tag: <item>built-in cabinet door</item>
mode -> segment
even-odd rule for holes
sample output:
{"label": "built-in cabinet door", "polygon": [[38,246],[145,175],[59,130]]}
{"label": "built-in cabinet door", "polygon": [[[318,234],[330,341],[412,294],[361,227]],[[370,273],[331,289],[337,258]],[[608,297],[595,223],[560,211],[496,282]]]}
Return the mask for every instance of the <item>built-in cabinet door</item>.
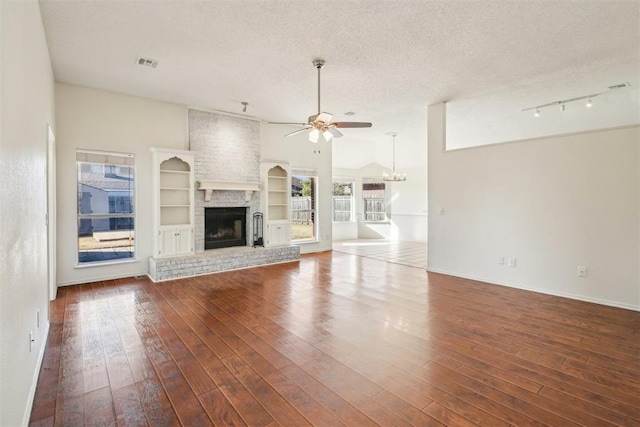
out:
{"label": "built-in cabinet door", "polygon": [[158,243],[158,252],[157,256],[163,257],[175,255],[176,249],[176,237],[174,229],[163,229],[159,230]]}
{"label": "built-in cabinet door", "polygon": [[184,255],[189,254],[193,252],[192,244],[193,240],[192,236],[193,230],[190,226],[185,228],[177,228],[175,231],[175,249],[176,247],[175,254],[178,255]]}
{"label": "built-in cabinet door", "polygon": [[270,222],[267,226],[267,246],[274,246],[285,245],[289,243],[290,239],[290,234],[288,222],[280,221],[278,222]]}
{"label": "built-in cabinet door", "polygon": [[192,227],[178,227],[180,228],[163,229],[159,231],[159,248],[157,256],[162,257],[166,256],[185,255],[192,253],[193,249],[192,245],[193,239],[192,237],[193,231]]}

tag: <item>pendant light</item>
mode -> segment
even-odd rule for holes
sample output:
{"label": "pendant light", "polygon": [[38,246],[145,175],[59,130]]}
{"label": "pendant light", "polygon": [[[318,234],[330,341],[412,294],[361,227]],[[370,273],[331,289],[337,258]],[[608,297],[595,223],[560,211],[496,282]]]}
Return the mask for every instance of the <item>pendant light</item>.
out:
{"label": "pendant light", "polygon": [[407,179],[406,174],[400,174],[396,172],[395,167],[395,138],[397,135],[397,133],[391,132],[386,134],[392,136],[393,140],[393,157],[392,174],[383,173],[383,181],[404,181]]}

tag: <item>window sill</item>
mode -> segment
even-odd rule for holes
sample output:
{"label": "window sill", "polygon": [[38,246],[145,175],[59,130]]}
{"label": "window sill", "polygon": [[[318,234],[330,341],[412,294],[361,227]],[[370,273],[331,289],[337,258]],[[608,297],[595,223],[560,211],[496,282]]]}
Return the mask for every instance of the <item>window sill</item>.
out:
{"label": "window sill", "polygon": [[318,240],[316,239],[308,239],[306,240],[293,240],[292,239],[291,244],[298,245],[304,245],[318,243]]}
{"label": "window sill", "polygon": [[135,258],[131,258],[131,259],[104,261],[92,262],[88,263],[78,264],[74,268],[79,269],[94,267],[114,265],[122,264],[137,263],[139,259]]}

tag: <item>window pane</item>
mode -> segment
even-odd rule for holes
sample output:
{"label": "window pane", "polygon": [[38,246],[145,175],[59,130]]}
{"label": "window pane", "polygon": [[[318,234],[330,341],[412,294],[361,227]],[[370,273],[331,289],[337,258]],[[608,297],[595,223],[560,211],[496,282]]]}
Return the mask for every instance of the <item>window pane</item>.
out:
{"label": "window pane", "polygon": [[94,163],[78,162],[78,214],[89,214],[134,213],[134,208],[134,170],[132,166],[98,165]]}
{"label": "window pane", "polygon": [[133,156],[115,154],[77,151],[77,158],[78,260],[79,264],[134,258],[134,233],[135,209]]}
{"label": "window pane", "polygon": [[382,221],[386,220],[385,189],[385,183],[372,179],[363,179],[363,201],[364,221]]}
{"label": "window pane", "polygon": [[332,208],[334,222],[348,222],[352,221],[353,203],[354,196],[353,195],[353,182],[338,181],[334,181],[333,185]]}
{"label": "window pane", "polygon": [[315,208],[316,202],[315,198],[316,190],[316,177],[297,175],[292,176],[291,203],[291,240],[313,240],[316,238],[315,225]]}
{"label": "window pane", "polygon": [[104,217],[102,218],[80,218],[78,226],[78,259],[80,264],[85,263],[129,259],[134,257],[134,217],[122,217],[116,218]]}

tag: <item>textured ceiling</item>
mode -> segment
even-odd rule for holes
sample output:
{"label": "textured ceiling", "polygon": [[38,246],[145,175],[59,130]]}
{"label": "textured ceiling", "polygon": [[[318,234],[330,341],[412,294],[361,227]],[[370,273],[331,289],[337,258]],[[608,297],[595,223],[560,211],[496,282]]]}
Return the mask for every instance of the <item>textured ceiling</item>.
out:
{"label": "textured ceiling", "polygon": [[[246,114],[266,120],[304,122],[316,109],[316,72],[312,65],[313,58],[323,58],[328,62],[322,72],[322,110],[333,113],[335,120],[372,121],[373,129],[345,131],[344,143],[385,142],[385,132],[398,131],[398,143],[409,140],[424,144],[426,136],[426,107],[434,102],[470,99],[507,91],[516,90],[523,106],[535,105],[551,96],[558,99],[589,93],[603,85],[629,81],[637,87],[640,70],[640,1],[383,1],[375,0],[329,1],[271,0],[185,1],[39,1],[56,81],[76,84],[189,105],[240,113],[242,100],[250,103]],[[160,61],[156,69],[140,67],[134,62],[139,55]],[[357,113],[351,118],[342,115],[350,110]]]}

